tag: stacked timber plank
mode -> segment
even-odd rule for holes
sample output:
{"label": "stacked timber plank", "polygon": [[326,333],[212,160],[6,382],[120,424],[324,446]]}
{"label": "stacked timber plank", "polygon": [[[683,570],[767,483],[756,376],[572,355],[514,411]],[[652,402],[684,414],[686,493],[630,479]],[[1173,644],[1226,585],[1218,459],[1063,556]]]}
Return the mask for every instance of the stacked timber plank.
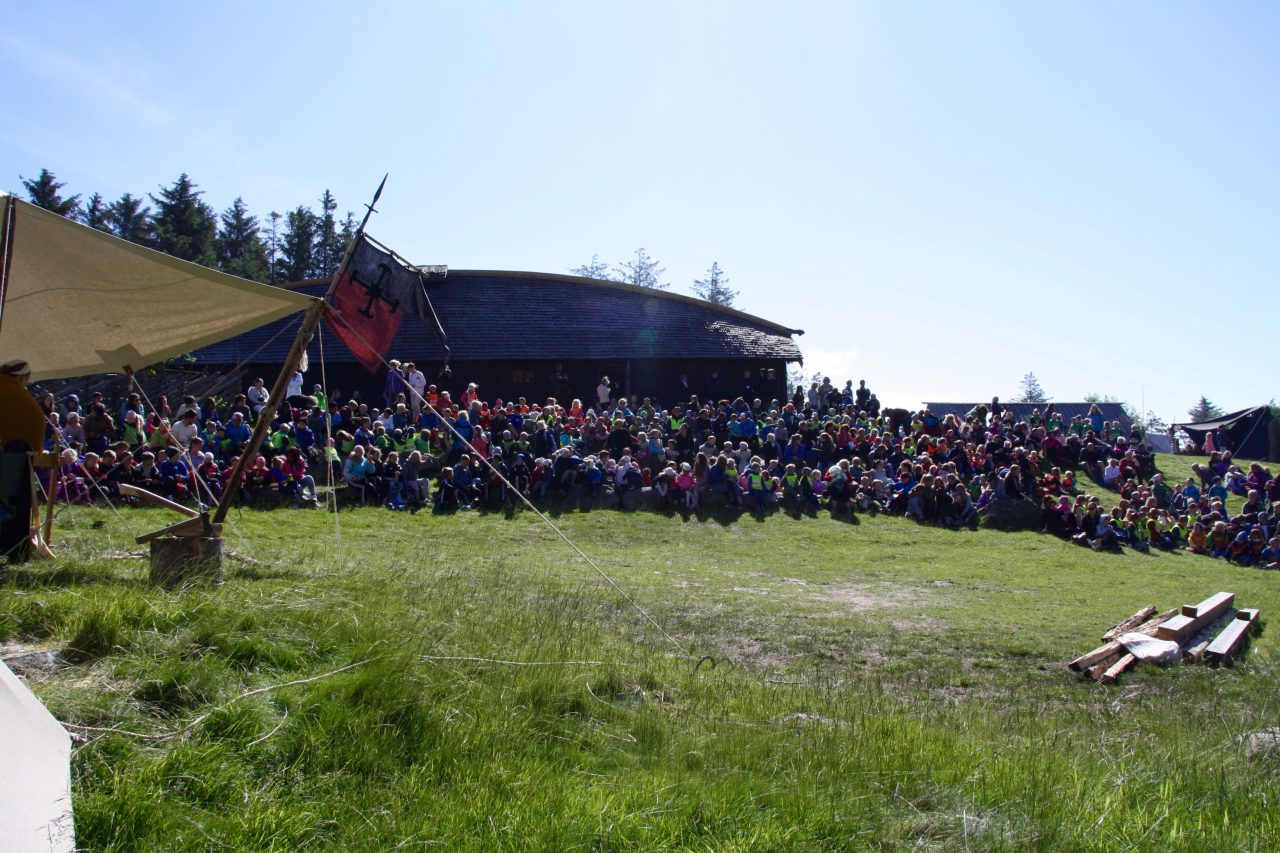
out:
{"label": "stacked timber plank", "polygon": [[1234,593],[1220,592],[1194,605],[1185,605],[1158,614],[1154,605],[1146,607],[1106,631],[1101,638],[1103,645],[1067,663],[1069,669],[1104,684],[1114,683],[1119,676],[1137,663],[1137,657],[1128,651],[1119,639],[1128,634],[1136,634],[1176,643],[1180,649],[1182,663],[1226,664],[1243,649],[1250,634],[1260,627],[1258,609],[1236,609]]}

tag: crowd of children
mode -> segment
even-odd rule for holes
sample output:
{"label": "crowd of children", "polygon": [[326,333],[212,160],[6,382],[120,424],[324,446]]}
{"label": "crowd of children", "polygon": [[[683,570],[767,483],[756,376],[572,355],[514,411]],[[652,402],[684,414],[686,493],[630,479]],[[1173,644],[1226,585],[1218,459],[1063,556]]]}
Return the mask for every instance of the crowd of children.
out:
{"label": "crowd of children", "polygon": [[[474,383],[457,395],[427,383],[413,365],[393,363],[383,407],[328,398],[318,384],[306,397],[299,388],[281,406],[240,487],[244,501],[318,506],[323,485],[348,503],[402,509],[504,507],[524,498],[545,503],[610,495],[626,507],[626,493],[651,488],[659,502],[688,511],[714,505],[760,512],[775,506],[801,511],[884,512],[951,526],[969,525],[992,501],[1027,500],[1040,507],[1043,531],[1098,548],[1183,548],[1245,565],[1280,565],[1277,480],[1258,462],[1241,471],[1227,450],[1214,453],[1185,484],[1166,485],[1136,425],[1126,430],[1097,410],[1066,420],[1051,402],[1020,421],[996,399],[961,416],[884,408],[865,384],[816,382],[783,400],[739,397],[703,402],[696,395],[666,407],[651,398],[602,397],[589,407],[579,401],[482,400]],[[174,408],[161,396],[152,410],[134,393],[110,414],[100,393],[84,404],[73,394],[58,403],[49,393],[40,401],[65,450],[65,464],[48,485],[61,500],[116,500],[125,481],[179,500],[213,502],[227,486],[266,398],[261,383],[227,402],[186,397]],[[1241,512],[1227,512],[1228,493],[1246,498]]]}

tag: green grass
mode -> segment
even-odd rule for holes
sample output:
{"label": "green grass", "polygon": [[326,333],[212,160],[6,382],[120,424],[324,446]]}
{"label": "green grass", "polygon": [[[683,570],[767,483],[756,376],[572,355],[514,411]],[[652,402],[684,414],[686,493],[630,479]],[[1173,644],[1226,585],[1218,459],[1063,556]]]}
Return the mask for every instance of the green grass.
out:
{"label": "green grass", "polygon": [[[1100,554],[1036,534],[941,530],[891,518],[692,517],[607,511],[563,514],[555,520],[680,642],[677,649],[531,516],[394,514],[374,509],[342,513],[340,546],[329,515],[307,511],[244,512],[227,544],[260,563],[229,562],[225,586],[169,592],[145,584],[145,562],[102,555],[173,519],[163,511],[67,509],[59,519],[59,560],[10,571],[0,593],[0,640],[68,651],[75,663],[32,685],[61,720],[146,734],[185,733],[161,742],[120,734],[93,736],[75,752],[74,781],[78,841],[90,850],[474,849],[478,850],[1271,849],[1280,835],[1275,762],[1246,762],[1238,738],[1275,722],[1280,669],[1269,630],[1234,669],[1140,668],[1111,688],[1078,681],[1061,664],[1094,646],[1103,629],[1148,603],[1166,608],[1227,589],[1268,617],[1280,603],[1280,576],[1183,554]],[[238,698],[246,691],[310,677],[369,661],[321,680]],[[451,656],[535,663],[515,667]]]}

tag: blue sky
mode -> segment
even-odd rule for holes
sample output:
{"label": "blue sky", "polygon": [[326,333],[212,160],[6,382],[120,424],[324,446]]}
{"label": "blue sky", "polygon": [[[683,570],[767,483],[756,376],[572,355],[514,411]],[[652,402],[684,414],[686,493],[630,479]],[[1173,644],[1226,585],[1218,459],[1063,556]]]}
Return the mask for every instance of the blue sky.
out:
{"label": "blue sky", "polygon": [[370,232],[416,261],[463,268],[565,271],[592,258],[621,262],[641,245],[664,264],[674,289],[682,292],[716,260],[728,273],[742,309],[803,330],[806,367],[867,383],[893,404],[1012,396],[1028,370],[1061,402],[1099,391],[1179,420],[1202,392],[1228,410],[1268,401],[1276,389],[1280,195],[1280,6],[1270,3],[724,3],[258,4],[29,4],[3,0],[0,66],[10,127],[0,140],[0,175],[9,190],[47,166],[76,193],[146,193],[188,171],[218,210],[241,194],[256,215],[312,202],[330,187],[343,208],[358,208],[386,171],[392,176]]}

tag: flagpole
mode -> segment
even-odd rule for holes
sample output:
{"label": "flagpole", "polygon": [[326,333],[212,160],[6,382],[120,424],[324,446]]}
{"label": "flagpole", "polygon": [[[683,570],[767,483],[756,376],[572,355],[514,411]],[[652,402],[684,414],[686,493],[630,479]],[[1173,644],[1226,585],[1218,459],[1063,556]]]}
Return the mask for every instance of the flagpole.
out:
{"label": "flagpole", "polygon": [[325,295],[309,307],[280,372],[270,392],[267,403],[258,414],[251,440],[241,452],[211,521],[215,525],[224,521],[240,490],[245,472],[259,451],[286,391],[290,379],[300,363],[313,334],[318,326],[360,240],[385,186],[388,175],[384,176],[365,214],[346,251]]}

